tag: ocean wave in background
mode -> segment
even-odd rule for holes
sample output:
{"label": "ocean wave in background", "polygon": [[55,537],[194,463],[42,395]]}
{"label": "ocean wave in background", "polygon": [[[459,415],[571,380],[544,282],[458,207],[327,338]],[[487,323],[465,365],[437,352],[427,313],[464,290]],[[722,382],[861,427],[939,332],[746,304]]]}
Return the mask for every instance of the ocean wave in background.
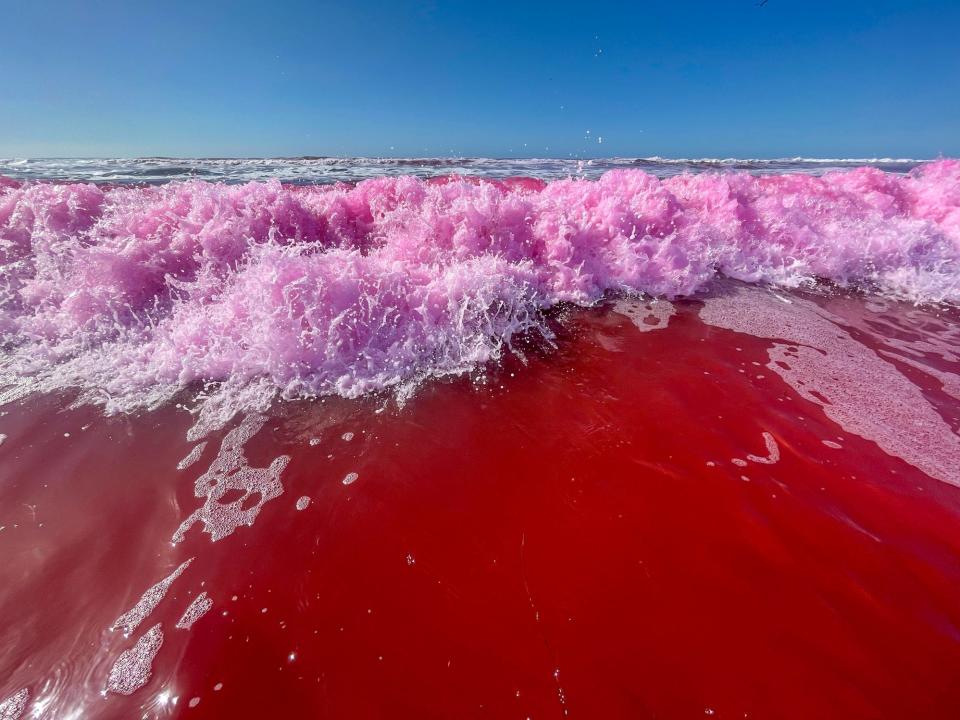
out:
{"label": "ocean wave in background", "polygon": [[[460,160],[453,177],[446,164],[424,165],[436,179],[424,180],[396,160],[355,166],[381,176],[353,184],[283,184],[278,177],[239,184],[206,181],[241,179],[274,161],[193,160],[75,161],[58,175],[44,161],[4,162],[0,170],[21,179],[0,179],[0,403],[36,391],[74,390],[114,412],[156,406],[196,383],[221,383],[220,401],[236,409],[262,406],[278,395],[288,398],[335,394],[347,397],[408,385],[426,377],[461,372],[501,356],[520,335],[551,336],[544,312],[560,303],[590,304],[612,291],[671,297],[694,295],[719,277],[791,288],[824,280],[919,303],[960,302],[960,160],[939,160],[904,171],[899,161],[876,161],[879,166],[837,171],[844,161],[735,161],[766,164],[761,171],[734,171],[732,161],[678,161],[677,172],[646,173],[643,163],[670,164],[662,160],[624,160],[598,177],[494,179],[516,175],[517,161],[483,161],[483,178],[467,177],[471,165]],[[818,172],[781,174],[777,162],[817,164]],[[30,181],[33,173],[60,180],[95,179],[111,184]],[[278,172],[286,181],[298,161],[282,160]],[[729,172],[687,173],[696,162]],[[113,183],[152,181],[162,175],[165,184],[125,186]],[[338,168],[350,161],[319,158]],[[318,159],[300,161],[315,173]]]}
{"label": "ocean wave in background", "polygon": [[868,167],[895,173],[906,173],[921,164],[922,160],[885,158],[843,159],[838,158],[728,159],[609,158],[595,159],[514,158],[507,159],[439,157],[435,158],[354,158],[305,156],[290,158],[88,158],[0,159],[0,175],[20,180],[47,180],[120,184],[154,184],[198,178],[229,183],[239,183],[275,179],[287,184],[323,184],[358,181],[385,176],[412,175],[423,178],[461,175],[491,178],[528,177],[550,180],[572,177],[596,179],[610,169],[642,169],[660,178],[686,173],[709,171],[746,171],[756,174],[794,173],[821,174],[834,170]]}

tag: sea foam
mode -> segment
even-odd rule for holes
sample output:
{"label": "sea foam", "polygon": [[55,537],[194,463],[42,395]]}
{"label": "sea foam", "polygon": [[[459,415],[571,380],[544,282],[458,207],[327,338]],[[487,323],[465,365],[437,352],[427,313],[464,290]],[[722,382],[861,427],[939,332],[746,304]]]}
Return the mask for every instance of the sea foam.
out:
{"label": "sea foam", "polygon": [[147,187],[0,181],[0,337],[6,350],[0,362],[0,402],[30,391],[74,387],[115,411],[160,403],[191,383],[217,381],[236,388],[255,387],[290,397],[335,394],[352,397],[433,375],[460,372],[500,356],[520,333],[548,333],[541,312],[561,302],[589,304],[612,290],[672,298],[694,294],[719,276],[790,287],[824,279],[918,302],[960,302],[960,160],[939,160],[900,176],[869,167],[821,175],[685,174],[661,180],[640,170],[613,170],[596,179],[498,181],[453,177],[425,181],[410,176],[377,178],[350,185],[293,187],[273,181],[235,185],[190,181]]}

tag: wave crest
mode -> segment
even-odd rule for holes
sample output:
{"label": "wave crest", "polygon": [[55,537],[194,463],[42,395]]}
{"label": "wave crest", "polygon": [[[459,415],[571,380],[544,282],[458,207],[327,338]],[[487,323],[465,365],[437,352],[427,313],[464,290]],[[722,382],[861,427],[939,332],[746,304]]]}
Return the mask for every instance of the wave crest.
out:
{"label": "wave crest", "polygon": [[94,185],[0,182],[0,333],[8,351],[0,366],[0,382],[12,387],[81,387],[116,409],[136,408],[162,389],[161,397],[194,381],[265,382],[287,396],[335,393],[351,397],[430,374],[458,372],[496,357],[516,334],[544,328],[540,312],[560,302],[591,303],[610,290],[673,297],[694,294],[718,275],[792,287],[819,278],[862,285],[917,302],[960,301],[960,161],[940,160],[899,176],[868,167],[822,175],[701,174],[659,179],[640,170],[614,170],[596,180],[492,181],[452,177],[427,182],[410,176],[373,179],[355,185],[291,187],[273,181],[231,186],[190,180],[156,187],[99,187]]}

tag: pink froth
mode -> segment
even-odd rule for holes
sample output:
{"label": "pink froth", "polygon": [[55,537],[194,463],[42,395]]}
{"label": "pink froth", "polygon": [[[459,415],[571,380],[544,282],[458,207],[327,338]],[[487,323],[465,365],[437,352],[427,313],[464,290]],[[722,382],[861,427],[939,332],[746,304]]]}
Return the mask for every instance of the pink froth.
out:
{"label": "pink froth", "polygon": [[684,175],[662,180],[638,170],[613,170],[595,181],[571,179],[563,181],[385,178],[338,186],[287,187],[275,181],[232,186],[193,181],[154,187],[100,187],[92,185],[0,182],[0,335],[12,351],[0,370],[3,385],[42,380],[45,386],[78,386],[122,407],[143,403],[145,389],[181,387],[196,381],[265,382],[286,396],[335,393],[351,396],[439,373],[458,372],[497,357],[518,333],[545,330],[540,312],[560,302],[591,303],[610,290],[670,297],[694,294],[718,276],[791,287],[821,278],[922,302],[960,301],[960,160],[940,160],[903,177],[868,168],[822,175],[753,176],[743,173]]}

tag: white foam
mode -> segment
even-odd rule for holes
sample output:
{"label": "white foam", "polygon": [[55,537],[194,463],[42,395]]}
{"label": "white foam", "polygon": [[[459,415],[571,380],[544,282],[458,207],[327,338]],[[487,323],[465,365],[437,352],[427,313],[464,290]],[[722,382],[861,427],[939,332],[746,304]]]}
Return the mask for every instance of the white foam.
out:
{"label": "white foam", "polygon": [[152,673],[152,664],[163,643],[163,635],[159,623],[146,632],[132,648],[122,653],[110,671],[107,686],[107,691],[128,696],[145,685]]}
{"label": "white foam", "polygon": [[767,451],[767,456],[747,455],[747,459],[753,462],[761,464],[776,464],[780,459],[780,454],[779,447],[774,437],[768,432],[763,432],[763,436]]}
{"label": "white foam", "polygon": [[142,596],[135,606],[122,615],[113,623],[111,630],[122,629],[125,635],[131,634],[146,617],[150,615],[166,594],[170,586],[184,571],[194,559],[190,558],[179,566],[168,576],[147,590]]}
{"label": "white foam", "polygon": [[192,442],[200,439],[215,431],[222,429],[236,416],[242,412],[250,413],[265,412],[270,406],[276,395],[276,389],[264,377],[250,383],[236,382],[225,382],[211,395],[198,398],[202,401],[196,421],[187,434],[187,440]]}
{"label": "white foam", "polygon": [[29,692],[27,688],[23,688],[18,691],[0,703],[0,720],[18,720],[23,714],[26,709],[29,698]]}
{"label": "white foam", "polygon": [[296,502],[296,509],[299,511],[305,510],[309,506],[311,499],[307,496],[301,496]]}
{"label": "white foam", "polygon": [[677,313],[673,303],[666,300],[652,300],[646,301],[634,298],[624,298],[614,302],[613,310],[629,318],[636,328],[642,332],[666,328],[671,317]]}
{"label": "white foam", "polygon": [[[203,522],[204,532],[210,534],[212,541],[216,542],[231,534],[240,526],[253,524],[264,504],[282,494],[283,488],[280,477],[290,458],[285,455],[276,457],[267,468],[251,468],[243,452],[243,445],[263,427],[266,418],[259,415],[249,415],[223,438],[219,453],[207,470],[195,481],[195,496],[204,499],[204,503],[185,520],[174,534],[172,542],[179,543],[194,524]],[[237,497],[225,502],[224,497],[231,492]]]}
{"label": "white foam", "polygon": [[195,446],[177,465],[177,470],[183,470],[188,468],[199,460],[208,442],[204,441]]}
{"label": "white foam", "polygon": [[953,398],[960,400],[960,375],[939,370],[927,364],[887,351],[879,351],[883,356],[903,363],[928,375],[939,381],[943,392]]}
{"label": "white foam", "polygon": [[342,484],[349,485],[355,482],[359,477],[358,473],[354,472],[350,472],[342,479]]}
{"label": "white foam", "polygon": [[809,301],[797,298],[789,305],[773,302],[769,293],[753,287],[738,287],[721,296],[706,299],[700,317],[708,324],[776,341],[767,352],[771,362],[767,365],[804,398],[822,407],[825,414],[846,431],[873,441],[888,454],[898,457],[932,477],[960,487],[960,440],[926,399],[921,390],[901,374],[893,365],[859,342],[844,329],[842,320]]}
{"label": "white foam", "polygon": [[202,592],[190,603],[175,626],[179,629],[189,630],[197,620],[198,620],[212,608],[213,602],[208,596],[206,592]]}

